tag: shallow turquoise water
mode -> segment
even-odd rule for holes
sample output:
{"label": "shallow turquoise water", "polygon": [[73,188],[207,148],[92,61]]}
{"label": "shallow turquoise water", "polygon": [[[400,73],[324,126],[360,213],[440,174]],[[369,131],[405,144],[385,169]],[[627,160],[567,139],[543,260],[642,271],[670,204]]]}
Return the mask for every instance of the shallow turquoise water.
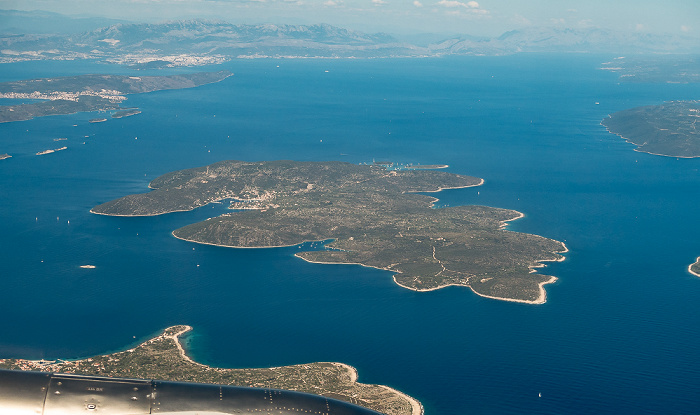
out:
{"label": "shallow turquoise water", "polygon": [[[141,107],[143,114],[97,124],[87,123],[96,114],[79,114],[0,125],[0,151],[14,156],[0,162],[0,250],[3,299],[0,303],[0,356],[33,358],[80,357],[124,348],[172,324],[190,324],[196,329],[188,339],[191,354],[200,361],[224,367],[262,367],[318,361],[342,361],[358,368],[362,382],[388,384],[423,401],[428,414],[506,413],[697,413],[700,345],[699,280],[686,270],[700,253],[698,210],[700,161],[645,155],[598,125],[612,111],[674,99],[698,99],[700,85],[618,84],[615,75],[595,69],[609,57],[522,55],[510,57],[407,60],[309,61],[265,60],[224,64],[236,75],[220,83],[190,90],[166,91],[130,97],[126,104]],[[222,212],[221,204],[152,218],[114,218],[88,214],[92,206],[129,193],[147,191],[147,182],[161,174],[226,159],[257,160],[277,159],[366,161],[386,159],[409,163],[447,163],[452,172],[483,177],[487,182],[479,188],[444,191],[437,195],[443,204],[481,204],[519,210],[527,215],[509,228],[565,241],[570,250],[564,263],[551,264],[543,271],[560,279],[547,287],[548,303],[532,306],[484,299],[459,286],[428,293],[414,293],[394,285],[389,273],[357,266],[309,264],[292,256],[299,248],[240,250],[191,244],[171,237],[172,229]],[[91,72],[132,73],[126,68],[78,62],[4,64],[0,73],[2,80]],[[69,149],[41,157],[36,152],[65,145]],[[82,264],[95,264],[95,270],[79,269]]]}

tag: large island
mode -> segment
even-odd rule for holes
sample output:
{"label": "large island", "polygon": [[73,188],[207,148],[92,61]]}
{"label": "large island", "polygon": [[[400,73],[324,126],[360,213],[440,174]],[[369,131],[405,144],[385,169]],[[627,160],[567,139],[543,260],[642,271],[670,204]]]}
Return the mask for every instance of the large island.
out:
{"label": "large island", "polygon": [[108,111],[121,109],[119,104],[127,99],[124,95],[172,89],[190,88],[223,80],[232,74],[227,71],[219,71],[167,76],[144,76],[98,75],[94,74],[64,77],[35,79],[0,83],[0,98],[41,100],[36,102],[7,106],[0,106],[0,122],[21,121],[48,115],[62,115],[92,111]]}
{"label": "large island", "polygon": [[437,192],[443,189],[476,186],[483,183],[482,179],[433,170],[389,170],[379,165],[357,165],[340,162],[308,162],[278,161],[258,162],[224,161],[212,165],[169,173],[151,181],[152,192],[131,195],[93,207],[92,213],[117,216],[144,216],[191,210],[212,202],[230,199],[233,212],[175,230],[172,235],[187,241],[238,248],[292,246],[308,241],[331,241],[323,251],[298,252],[297,256],[310,262],[359,264],[391,271],[397,284],[416,291],[426,291],[452,285],[465,286],[484,297],[535,304],[544,302],[546,297],[543,286],[557,278],[533,272],[546,261],[560,261],[566,249],[563,243],[535,235],[506,231],[506,222],[522,217],[520,212],[483,206],[461,206],[436,209],[432,207],[436,199],[416,192]]}
{"label": "large island", "polygon": [[187,356],[180,340],[181,335],[192,329],[188,326],[174,326],[168,328],[161,334],[131,349],[125,351],[78,360],[36,361],[21,359],[0,359],[0,369],[28,370],[100,376],[199,382],[265,388],[293,390],[317,394],[351,402],[390,415],[422,415],[422,405],[416,400],[387,386],[362,384],[357,382],[357,371],[352,367],[341,363],[327,362],[258,369],[226,369],[211,367],[195,362]]}
{"label": "large island", "polygon": [[660,105],[639,107],[621,111],[614,113],[602,121],[603,125],[611,132],[638,146],[637,151],[658,155],[687,158],[700,157],[700,135],[696,129],[697,123],[700,118],[700,101],[671,101]]}

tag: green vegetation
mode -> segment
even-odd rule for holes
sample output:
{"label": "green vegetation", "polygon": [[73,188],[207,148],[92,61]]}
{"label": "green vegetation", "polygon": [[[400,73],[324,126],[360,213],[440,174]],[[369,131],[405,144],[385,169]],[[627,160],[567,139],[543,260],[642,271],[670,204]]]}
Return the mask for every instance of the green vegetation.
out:
{"label": "green vegetation", "polygon": [[[113,75],[86,75],[28,80],[0,83],[0,98],[21,98],[46,100],[42,102],[0,107],[0,122],[21,121],[43,116],[72,114],[79,112],[120,110],[119,103],[125,100],[124,94],[143,93],[162,90],[189,88],[220,81],[232,75],[227,71],[168,76],[148,76],[140,77]],[[136,114],[138,110],[133,109],[115,114],[115,118]]]}
{"label": "green vegetation", "polygon": [[78,112],[101,111],[115,110],[119,108],[118,104],[112,102],[108,99],[95,96],[82,96],[72,100],[59,99],[28,104],[23,104],[11,106],[0,106],[0,122],[8,122],[29,120],[33,118],[54,115],[62,115],[73,114]]}
{"label": "green vegetation", "polygon": [[232,247],[264,247],[296,245],[306,241],[334,240],[326,251],[300,252],[297,256],[312,262],[361,264],[394,272],[397,284],[415,290],[430,290],[449,285],[467,286],[478,294],[503,299],[537,303],[544,302],[543,283],[554,281],[552,277],[531,272],[543,262],[564,259],[558,253],[567,250],[562,243],[535,235],[507,231],[503,229],[505,222],[522,216],[516,211],[480,206],[465,206],[431,209],[434,198],[416,193],[479,185],[482,179],[439,171],[421,170],[387,170],[381,166],[356,165],[339,162],[300,162],[286,161],[254,162],[224,161],[209,166],[173,172],[151,181],[152,192],[127,196],[95,207],[92,213],[127,216],[153,215],[190,210],[222,199],[233,199],[231,208],[240,210],[175,230],[174,236],[188,241]]}
{"label": "green vegetation", "polygon": [[638,146],[637,151],[660,155],[675,157],[700,157],[700,135],[696,129],[696,123],[700,118],[700,101],[671,101],[660,105],[639,107],[617,112],[601,122],[611,132]]}
{"label": "green vegetation", "polygon": [[356,372],[352,367],[338,363],[313,363],[272,368],[252,369],[225,369],[206,366],[195,362],[188,358],[181,346],[179,336],[192,329],[187,326],[175,326],[166,329],[161,335],[149,340],[134,348],[121,352],[72,361],[33,361],[21,359],[0,359],[0,369],[29,370],[88,375],[223,384],[230,385],[293,390],[307,392],[343,400],[367,407],[389,415],[420,415],[420,404],[412,398],[385,386],[360,384],[356,382]]}

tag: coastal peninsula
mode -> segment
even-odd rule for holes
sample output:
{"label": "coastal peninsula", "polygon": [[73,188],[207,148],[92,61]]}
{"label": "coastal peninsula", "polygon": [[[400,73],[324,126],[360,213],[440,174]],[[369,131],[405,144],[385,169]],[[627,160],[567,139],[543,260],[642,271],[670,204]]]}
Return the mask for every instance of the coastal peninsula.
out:
{"label": "coastal peninsula", "polygon": [[262,162],[224,161],[207,166],[179,171],[160,176],[150,183],[152,192],[127,196],[92,208],[92,213],[116,216],[147,216],[194,209],[212,202],[230,199],[232,212],[175,230],[173,234],[176,238],[199,243],[241,248],[259,248],[297,245],[307,241],[331,241],[325,251],[298,252],[297,256],[313,263],[358,264],[394,272],[394,281],[401,286],[415,291],[429,291],[452,285],[465,286],[484,297],[535,304],[544,303],[546,296],[543,285],[556,281],[554,277],[533,272],[546,261],[561,261],[566,248],[563,243],[536,235],[507,231],[505,223],[523,216],[517,211],[481,206],[460,206],[436,209],[432,206],[437,199],[416,192],[437,192],[445,189],[477,186],[483,183],[483,179],[433,170],[388,170],[380,165],[357,165],[341,162],[266,161]]}
{"label": "coastal peninsula", "polygon": [[347,401],[390,415],[423,415],[422,405],[416,400],[388,386],[357,383],[357,371],[353,367],[340,363],[324,362],[258,369],[226,369],[207,366],[196,362],[187,356],[180,339],[181,335],[191,330],[190,326],[181,325],[167,328],[159,335],[131,349],[125,351],[78,360],[35,361],[22,359],[0,359],[0,369],[27,370],[87,375],[211,383],[262,388],[282,389],[306,392]]}
{"label": "coastal peninsula", "polygon": [[[67,77],[47,78],[0,83],[0,98],[27,99],[44,100],[40,102],[8,106],[0,106],[0,122],[21,121],[43,116],[72,114],[79,112],[120,110],[119,104],[126,99],[125,95],[143,93],[164,90],[189,88],[220,81],[232,75],[229,71],[220,71],[168,76],[145,76],[141,77],[114,75],[83,75]],[[115,118],[136,114],[141,111],[132,108],[123,112],[117,113]]]}
{"label": "coastal peninsula", "polygon": [[700,157],[700,135],[696,129],[696,124],[700,117],[700,101],[671,101],[660,105],[639,107],[621,111],[612,114],[601,122],[609,132],[616,134],[638,147],[636,151],[665,156],[687,158]]}
{"label": "coastal peninsula", "polygon": [[690,265],[689,264],[688,270],[690,273],[696,276],[700,277],[700,258],[699,256],[696,260],[696,262]]}

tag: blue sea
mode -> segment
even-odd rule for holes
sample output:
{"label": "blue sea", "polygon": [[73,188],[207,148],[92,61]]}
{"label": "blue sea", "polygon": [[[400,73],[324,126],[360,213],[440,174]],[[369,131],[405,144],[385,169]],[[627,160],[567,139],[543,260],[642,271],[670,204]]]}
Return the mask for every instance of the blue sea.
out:
{"label": "blue sea", "polygon": [[[700,159],[680,159],[643,154],[599,124],[610,113],[631,107],[700,98],[700,85],[620,83],[616,75],[597,68],[611,56],[523,54],[505,57],[461,57],[430,59],[233,61],[204,70],[228,69],[236,74],[219,83],[196,88],[129,96],[126,106],[139,106],[142,114],[95,124],[87,122],[100,114],[84,113],[0,124],[0,152],[14,156],[0,162],[0,358],[78,358],[125,349],[174,324],[189,324],[195,329],[187,338],[188,353],[203,363],[223,367],[264,367],[333,360],[357,367],[361,382],[390,385],[422,401],[427,415],[490,414],[698,414],[700,408],[700,279],[686,270],[700,253]],[[398,287],[387,272],[358,266],[310,264],[292,256],[300,247],[242,250],[194,244],[172,238],[171,230],[225,212],[225,206],[216,203],[190,212],[138,218],[108,217],[89,214],[90,207],[128,194],[147,191],[148,182],[163,173],[225,160],[340,160],[355,163],[388,160],[405,163],[448,163],[450,172],[485,178],[484,186],[439,192],[440,205],[479,204],[522,211],[526,216],[508,225],[510,230],[534,233],[565,242],[569,249],[564,262],[550,263],[540,271],[559,279],[547,287],[547,304],[537,306],[485,299],[460,286],[421,294]],[[0,65],[0,81],[88,73],[143,75],[194,72],[202,68],[136,72],[124,67],[82,61],[13,63]],[[36,152],[65,146],[66,150],[40,156]]]}

